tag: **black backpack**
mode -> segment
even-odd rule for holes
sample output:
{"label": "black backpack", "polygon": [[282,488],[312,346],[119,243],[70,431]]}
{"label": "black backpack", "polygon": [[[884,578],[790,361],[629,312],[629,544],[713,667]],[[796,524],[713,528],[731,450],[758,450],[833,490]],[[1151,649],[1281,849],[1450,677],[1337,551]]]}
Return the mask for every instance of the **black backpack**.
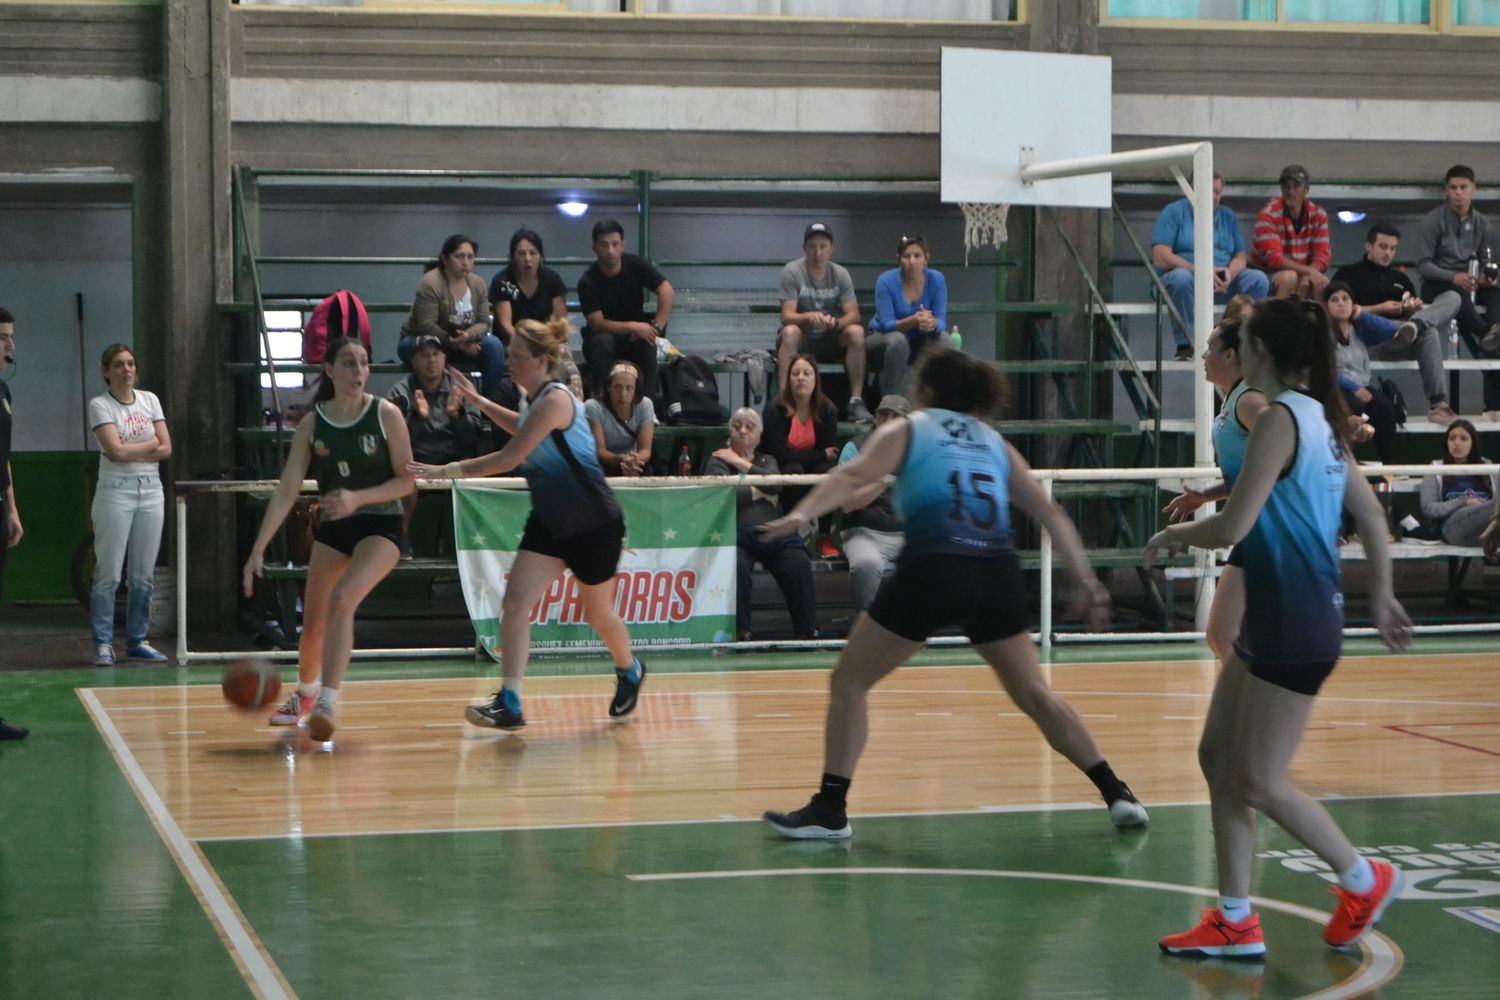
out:
{"label": "black backpack", "polygon": [[725,416],[719,400],[716,378],[709,361],[701,357],[683,354],[661,372],[664,419],[668,424],[710,426],[724,423]]}

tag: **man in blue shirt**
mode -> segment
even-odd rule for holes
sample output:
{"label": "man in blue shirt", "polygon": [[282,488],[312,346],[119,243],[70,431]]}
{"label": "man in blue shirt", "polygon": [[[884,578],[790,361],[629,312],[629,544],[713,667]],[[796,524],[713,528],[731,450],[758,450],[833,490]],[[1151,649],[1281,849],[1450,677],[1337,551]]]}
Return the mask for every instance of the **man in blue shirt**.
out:
{"label": "man in blue shirt", "polygon": [[[1195,258],[1193,232],[1193,207],[1188,198],[1170,203],[1159,216],[1152,233],[1152,262],[1159,272],[1170,297],[1183,319],[1190,322],[1193,315],[1193,295]],[[1268,279],[1263,272],[1247,268],[1247,248],[1233,210],[1220,204],[1225,180],[1215,172],[1212,184],[1214,211],[1213,227],[1214,241],[1212,259],[1215,302],[1221,305],[1237,294],[1246,294],[1257,300],[1264,298],[1269,290]],[[1185,329],[1173,321],[1177,360],[1192,360],[1191,338]]]}

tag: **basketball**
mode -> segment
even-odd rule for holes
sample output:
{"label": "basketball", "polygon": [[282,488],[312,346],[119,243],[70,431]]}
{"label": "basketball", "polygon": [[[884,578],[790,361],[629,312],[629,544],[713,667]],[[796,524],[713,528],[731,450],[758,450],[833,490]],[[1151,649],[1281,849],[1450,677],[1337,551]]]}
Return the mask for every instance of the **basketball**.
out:
{"label": "basketball", "polygon": [[233,662],[226,670],[222,682],[222,690],[225,700],[244,711],[254,711],[275,703],[279,698],[282,686],[280,678],[273,664],[265,660],[241,660]]}

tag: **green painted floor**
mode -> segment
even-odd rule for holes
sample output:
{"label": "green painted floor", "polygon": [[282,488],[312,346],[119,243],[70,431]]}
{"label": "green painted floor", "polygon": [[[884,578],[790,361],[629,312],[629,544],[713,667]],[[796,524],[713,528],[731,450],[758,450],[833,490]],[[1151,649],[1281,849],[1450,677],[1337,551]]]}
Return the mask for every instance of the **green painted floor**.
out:
{"label": "green painted floor", "polygon": [[[1155,806],[1148,833],[1118,836],[1099,811],[858,819],[848,846],[786,844],[748,823],[203,843],[202,852],[298,997],[506,997],[1300,997],[1353,976],[1359,963],[1326,950],[1315,922],[1262,906],[1271,955],[1264,967],[1164,959],[1154,947],[1157,936],[1188,927],[1205,900],[1172,888],[1212,886],[1212,847],[1206,808]],[[3,714],[33,727],[30,740],[0,747],[0,997],[234,997],[254,995],[76,697],[75,688],[214,682],[216,669],[0,673]],[[1405,960],[1386,997],[1492,997],[1500,980],[1500,795],[1331,801],[1330,809],[1360,847],[1399,861],[1414,883],[1381,925]],[[1279,829],[1263,824],[1256,890],[1262,897],[1327,911],[1327,884]],[[760,669],[828,663],[831,656],[656,657],[654,670]],[[480,676],[492,670],[481,663],[357,666],[358,676]],[[1060,655],[1088,660],[1158,656],[1159,650],[1072,648]],[[785,874],[649,881],[630,876],[769,871]],[[536,662],[537,673],[583,670],[567,660]],[[1490,929],[1450,911],[1466,908],[1490,911]],[[925,663],[973,662],[969,653],[929,653]],[[1057,880],[1051,874],[1134,883]],[[1475,762],[1495,769],[1500,788],[1500,758]]]}

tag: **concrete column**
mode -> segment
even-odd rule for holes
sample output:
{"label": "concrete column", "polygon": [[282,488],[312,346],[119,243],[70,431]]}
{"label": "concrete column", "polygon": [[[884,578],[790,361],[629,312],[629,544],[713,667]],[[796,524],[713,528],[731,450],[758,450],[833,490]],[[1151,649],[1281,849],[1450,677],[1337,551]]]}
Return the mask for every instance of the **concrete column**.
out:
{"label": "concrete column", "polygon": [[[1085,284],[1043,209],[1038,208],[1036,249],[1031,269],[1036,300],[1071,304],[1078,311],[1056,319],[1059,358],[1081,359],[1087,356],[1087,335],[1082,309],[1089,293]],[[1059,0],[1053,3],[1032,3],[1029,49],[1033,51],[1088,55],[1098,54],[1098,28],[1099,6],[1096,0]],[[1098,209],[1054,209],[1062,226],[1084,260],[1092,267],[1099,258],[1101,229]],[[1052,380],[1039,380],[1038,411],[1031,415],[1040,418],[1064,417]],[[1067,445],[1063,438],[1048,439],[1036,457],[1040,464],[1051,466],[1062,464]],[[1078,395],[1081,383],[1071,379],[1074,402],[1083,410],[1089,403]],[[1101,413],[1097,401],[1093,412]]]}
{"label": "concrete column", "polygon": [[[228,330],[216,314],[216,300],[230,297],[228,50],[229,4],[191,0],[164,0],[162,7],[162,143],[158,238],[161,246],[160,287],[163,329],[143,331],[147,340],[169,345],[162,365],[166,374],[164,406],[171,419],[174,437],[173,479],[206,479],[232,467],[235,450],[231,388],[222,366]],[[191,594],[189,628],[198,632],[228,628],[234,618],[238,556],[232,501],[194,500],[190,507],[188,584]]]}

